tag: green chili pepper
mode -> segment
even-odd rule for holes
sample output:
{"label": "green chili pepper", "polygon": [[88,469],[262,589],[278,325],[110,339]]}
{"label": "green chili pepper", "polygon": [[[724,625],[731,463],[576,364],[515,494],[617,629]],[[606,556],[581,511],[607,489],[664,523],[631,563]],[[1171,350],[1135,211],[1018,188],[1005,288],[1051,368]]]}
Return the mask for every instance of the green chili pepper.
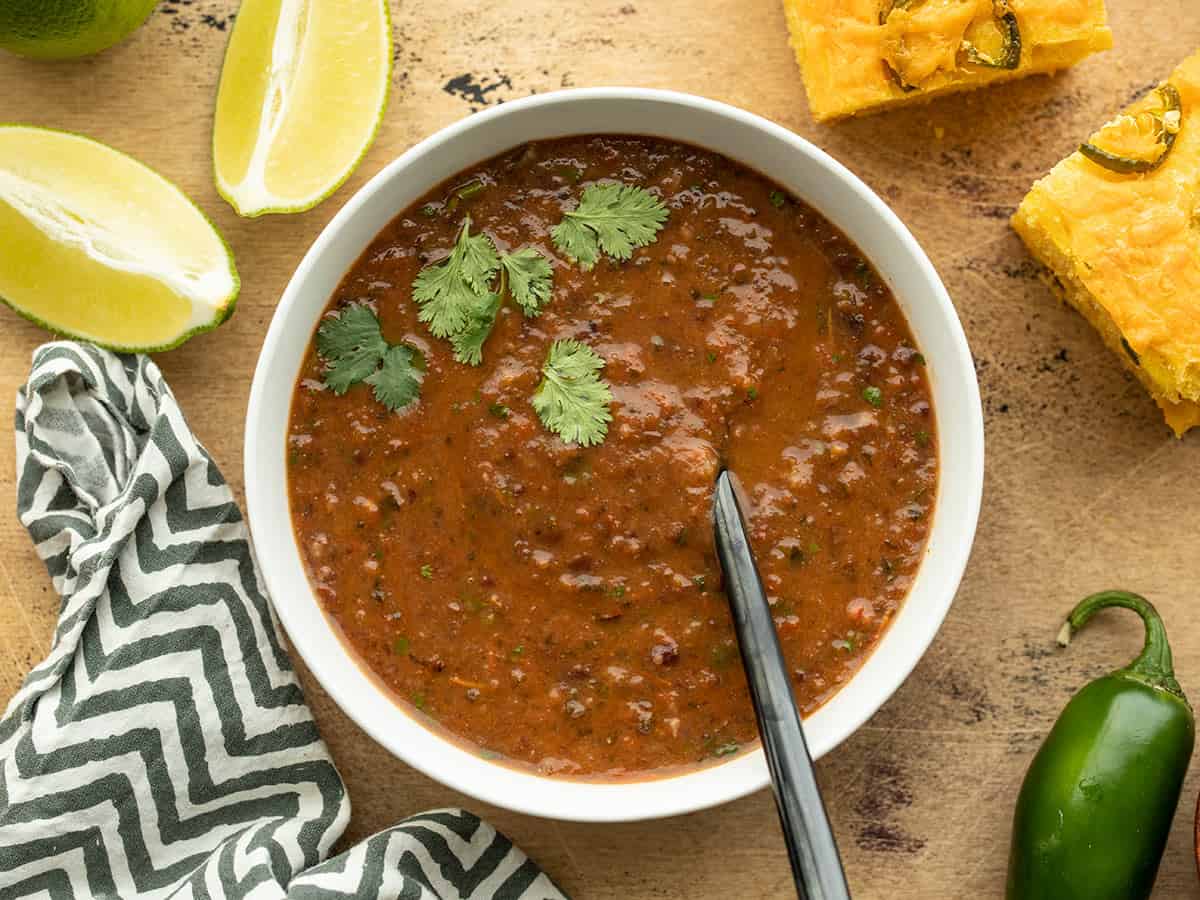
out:
{"label": "green chili pepper", "polygon": [[[884,0],[879,13],[879,22],[881,26],[886,25],[891,12],[896,9],[907,9],[920,4],[924,0]],[[886,76],[903,91],[907,93],[919,90],[918,86],[906,83],[898,71],[891,65],[887,59],[882,59],[881,63]]]}
{"label": "green chili pepper", "polygon": [[1019,23],[1011,9],[1007,0],[993,0],[993,7],[995,22],[1002,35],[1002,47],[1000,55],[995,57],[986,54],[969,42],[965,42],[963,49],[968,62],[985,67],[1012,70],[1018,68],[1020,63],[1022,44]]}
{"label": "green chili pepper", "polygon": [[455,211],[460,202],[470,199],[482,192],[485,188],[485,184],[478,178],[474,178],[452,189],[446,204],[446,208],[451,212]]}
{"label": "green chili pepper", "polygon": [[910,93],[919,90],[919,86],[906,83],[898,71],[884,58],[881,62],[886,76],[899,88],[906,93]]}
{"label": "green chili pepper", "polygon": [[880,25],[885,25],[892,11],[896,9],[907,9],[920,4],[921,0],[884,0],[881,6],[878,20]]}
{"label": "green chili pepper", "polygon": [[1195,729],[1192,711],[1174,676],[1171,653],[1163,624],[1153,606],[1141,596],[1122,591],[1105,591],[1085,598],[1069,615],[1058,640],[1064,646],[1097,610],[1116,606],[1136,611],[1145,625],[1144,649],[1132,663],[1086,685],[1069,702],[1032,762],[1017,800],[1008,873],[1006,900],[1145,900],[1151,893],[1193,748]]}
{"label": "green chili pepper", "polygon": [[[1011,70],[1018,68],[1021,61],[1022,41],[1019,23],[1007,0],[993,0],[993,14],[995,23],[1000,32],[1002,40],[1001,52],[996,56],[989,55],[967,40],[963,42],[962,51],[968,63],[984,67]],[[879,13],[879,25],[886,25],[891,13],[897,9],[907,10],[920,6],[923,0],[884,0]],[[883,65],[886,76],[905,92],[917,90],[917,86],[907,83],[899,72],[885,59]]]}
{"label": "green chili pepper", "polygon": [[1162,151],[1153,159],[1145,159],[1115,154],[1090,142],[1080,145],[1080,154],[1104,168],[1119,174],[1131,174],[1148,173],[1160,167],[1171,153],[1182,123],[1182,102],[1178,90],[1168,82],[1154,89],[1162,101],[1162,109],[1151,114],[1155,122],[1157,142]]}

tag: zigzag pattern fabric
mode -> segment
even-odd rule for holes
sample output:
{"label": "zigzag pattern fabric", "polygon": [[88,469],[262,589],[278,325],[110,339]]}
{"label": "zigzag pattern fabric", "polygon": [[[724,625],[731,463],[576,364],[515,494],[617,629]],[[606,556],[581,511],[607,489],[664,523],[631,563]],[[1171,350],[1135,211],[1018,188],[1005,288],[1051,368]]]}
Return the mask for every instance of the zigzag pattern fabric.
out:
{"label": "zigzag pattern fabric", "polygon": [[564,895],[521,851],[475,816],[455,809],[415,816],[332,859],[325,859],[349,819],[349,799],[304,701],[257,571],[243,518],[213,460],[192,435],[157,366],[146,356],[119,356],[86,344],[56,341],[37,350],[30,379],[17,397],[18,510],[63,602],[48,658],[32,670],[0,720],[0,900],[22,897],[81,898],[309,898],[559,900]]}

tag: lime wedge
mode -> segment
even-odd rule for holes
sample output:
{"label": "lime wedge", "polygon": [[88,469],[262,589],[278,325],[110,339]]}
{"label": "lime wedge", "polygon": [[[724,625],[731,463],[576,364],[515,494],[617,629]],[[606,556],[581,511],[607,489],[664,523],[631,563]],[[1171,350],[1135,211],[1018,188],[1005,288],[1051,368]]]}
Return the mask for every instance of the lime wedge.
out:
{"label": "lime wedge", "polygon": [[180,190],[141,163],[105,145],[77,135],[22,125],[0,125],[0,299],[19,313],[53,331],[123,351],[146,351],[172,348],[195,333],[215,327],[232,313],[239,282],[230,251],[207,219]]}
{"label": "lime wedge", "polygon": [[243,216],[306,211],[334,192],[352,172],[375,136],[387,100],[391,63],[391,32],[385,0],[243,0],[226,52],[218,91],[213,140],[217,190]]}
{"label": "lime wedge", "polygon": [[85,56],[101,51],[119,42],[144,23],[157,4],[156,0],[15,0],[3,0],[0,4],[0,48],[22,55],[42,59],[61,59]]}

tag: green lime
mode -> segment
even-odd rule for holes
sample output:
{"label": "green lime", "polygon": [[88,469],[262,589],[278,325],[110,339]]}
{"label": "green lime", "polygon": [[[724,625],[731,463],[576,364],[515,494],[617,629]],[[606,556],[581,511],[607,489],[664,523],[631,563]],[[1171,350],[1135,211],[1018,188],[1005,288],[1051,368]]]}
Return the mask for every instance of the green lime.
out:
{"label": "green lime", "polygon": [[156,5],[157,0],[0,0],[0,48],[25,56],[42,59],[60,59],[86,56],[103,50],[119,42],[142,24]]}
{"label": "green lime", "polygon": [[391,33],[386,0],[243,0],[227,47],[216,102],[213,141],[216,187],[240,216],[306,211],[330,195],[350,176],[374,138],[386,104],[392,56]]}
{"label": "green lime", "polygon": [[0,124],[0,302],[53,331],[124,351],[150,351],[174,347],[195,333],[215,327],[231,315],[240,284],[230,251],[212,225],[181,191],[141,163],[104,145],[78,135],[27,126]]}

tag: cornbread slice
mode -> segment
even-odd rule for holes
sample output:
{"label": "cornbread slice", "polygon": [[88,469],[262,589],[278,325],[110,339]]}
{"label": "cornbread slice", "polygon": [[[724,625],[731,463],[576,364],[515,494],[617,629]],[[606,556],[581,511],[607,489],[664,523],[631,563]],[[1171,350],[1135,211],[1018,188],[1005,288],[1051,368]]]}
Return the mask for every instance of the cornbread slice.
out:
{"label": "cornbread slice", "polygon": [[[1154,397],[1177,436],[1200,423],[1200,117],[1200,87],[1200,51],[1178,67],[1166,82],[1178,92],[1179,115],[1162,116],[1175,139],[1162,163],[1150,171],[1121,174],[1075,152],[1034,185],[1017,210],[1012,223],[1035,257],[1053,273],[1065,299],[1081,312]],[[1139,121],[1146,122],[1148,110],[1161,109],[1165,88],[1161,87],[1133,105],[1091,139],[1092,145],[1123,138]]]}
{"label": "cornbread slice", "polygon": [[[784,0],[785,15],[814,118],[822,121],[929,99],[937,95],[1069,67],[1092,53],[1112,47],[1103,0]],[[1006,50],[1014,51],[1006,61]]]}

